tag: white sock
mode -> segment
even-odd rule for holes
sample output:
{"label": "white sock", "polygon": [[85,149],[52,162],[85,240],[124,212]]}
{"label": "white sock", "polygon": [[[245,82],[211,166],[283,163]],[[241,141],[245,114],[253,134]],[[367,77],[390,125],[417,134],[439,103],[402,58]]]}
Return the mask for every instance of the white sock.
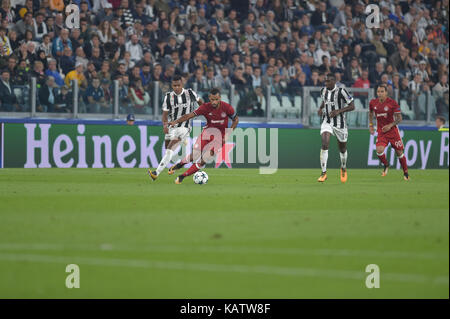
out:
{"label": "white sock", "polygon": [[321,164],[322,172],[326,172],[327,168],[328,152],[328,150],[325,150],[321,149],[320,154],[320,160]]}
{"label": "white sock", "polygon": [[173,150],[169,149],[167,149],[164,156],[161,161],[156,170],[156,174],[159,175],[164,169],[167,166],[171,159],[174,152]]}
{"label": "white sock", "polygon": [[346,169],[347,159],[347,151],[344,152],[346,153],[341,153],[340,151],[341,167],[344,169]]}

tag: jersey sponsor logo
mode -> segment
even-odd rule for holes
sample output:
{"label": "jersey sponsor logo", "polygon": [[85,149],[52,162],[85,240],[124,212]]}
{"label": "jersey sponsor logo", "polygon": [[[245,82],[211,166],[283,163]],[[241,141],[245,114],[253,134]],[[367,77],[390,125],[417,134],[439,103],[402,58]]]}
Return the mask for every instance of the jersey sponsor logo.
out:
{"label": "jersey sponsor logo", "polygon": [[379,117],[383,117],[382,116],[386,118],[388,115],[387,113],[379,113],[375,116]]}
{"label": "jersey sponsor logo", "polygon": [[211,120],[211,123],[218,123],[223,124],[224,122],[224,120]]}

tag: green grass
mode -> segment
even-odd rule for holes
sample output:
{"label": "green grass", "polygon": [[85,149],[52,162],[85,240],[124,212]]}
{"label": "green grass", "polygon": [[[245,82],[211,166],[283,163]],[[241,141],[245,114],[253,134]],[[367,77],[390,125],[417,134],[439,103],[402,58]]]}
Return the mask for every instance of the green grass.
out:
{"label": "green grass", "polygon": [[[165,173],[155,182],[150,182],[144,169],[1,169],[0,174],[0,298],[422,298],[449,298],[449,170],[411,170],[412,181],[404,182],[400,171],[391,170],[387,177],[381,179],[379,170],[350,170],[347,184],[340,184],[337,170],[330,170],[328,182],[317,184],[318,170],[279,170],[275,175],[259,175],[256,169],[205,169],[210,178],[208,185],[195,185],[190,177],[181,185],[173,184],[174,177]],[[67,289],[65,266],[71,262],[80,266],[81,289]],[[368,289],[365,285],[367,264],[377,264],[380,268],[380,289]]]}

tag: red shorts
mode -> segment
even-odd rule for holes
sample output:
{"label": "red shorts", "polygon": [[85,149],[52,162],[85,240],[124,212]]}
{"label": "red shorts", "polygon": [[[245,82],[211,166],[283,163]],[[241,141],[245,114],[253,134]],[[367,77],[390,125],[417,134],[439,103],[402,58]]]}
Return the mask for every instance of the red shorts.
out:
{"label": "red shorts", "polygon": [[202,132],[195,142],[193,151],[195,152],[199,152],[200,151],[202,155],[204,151],[211,151],[211,150],[216,154],[222,148],[225,143],[224,137],[224,132],[222,133],[221,131],[221,136],[215,135],[213,135],[207,131],[203,130]]}
{"label": "red shorts", "polygon": [[395,127],[386,133],[378,133],[378,136],[376,142],[376,146],[380,146],[381,145],[385,147],[387,147],[390,142],[392,148],[396,150],[402,150],[405,148],[404,147],[398,128]]}

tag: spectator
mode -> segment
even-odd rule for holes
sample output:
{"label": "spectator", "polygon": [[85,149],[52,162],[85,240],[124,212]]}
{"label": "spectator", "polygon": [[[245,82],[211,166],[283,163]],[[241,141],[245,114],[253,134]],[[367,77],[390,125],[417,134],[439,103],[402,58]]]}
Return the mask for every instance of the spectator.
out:
{"label": "spectator", "polygon": [[44,35],[48,33],[47,27],[45,22],[44,21],[44,14],[40,13],[37,13],[35,19],[33,19],[33,37],[35,41],[41,41]]}
{"label": "spectator", "polygon": [[141,45],[138,43],[139,41],[138,37],[135,34],[131,36],[131,40],[126,44],[126,51],[130,52],[131,58],[131,59],[135,64],[143,58],[143,53]]}
{"label": "spectator", "polygon": [[437,117],[436,115],[435,125],[436,123],[436,128],[439,130],[443,129],[444,128],[445,128],[446,119],[442,116],[438,115]]}
{"label": "spectator", "polygon": [[129,113],[128,111],[132,110],[131,109],[132,103],[131,105],[131,100],[129,97],[129,79],[127,75],[123,75],[125,76],[117,76],[116,79],[118,81],[119,101],[119,105],[122,111],[124,108],[126,112]]}
{"label": "spectator", "polygon": [[113,104],[113,97],[111,89],[111,84],[109,80],[105,78],[104,77],[101,81],[101,88],[103,91],[104,101],[105,107],[107,107]]}
{"label": "spectator", "polygon": [[6,58],[10,56],[13,52],[13,49],[10,43],[8,36],[6,36],[6,28],[2,27],[0,27],[0,58]]}
{"label": "spectator", "polygon": [[349,66],[346,68],[345,77],[344,76],[345,81],[349,83],[349,84],[353,84],[357,79],[361,77],[362,73],[362,70],[360,66],[357,58],[352,58],[352,59]]}
{"label": "spectator", "polygon": [[10,82],[10,74],[8,70],[4,70],[1,72],[0,87],[0,96],[2,97],[0,100],[0,110],[3,111],[9,112],[16,111],[14,112],[22,111],[18,104],[17,99],[14,92],[12,88],[12,84]]}
{"label": "spectator", "polygon": [[61,76],[61,75],[57,69],[57,63],[55,59],[51,59],[48,63],[48,69],[45,71],[45,75],[48,76],[52,76],[54,79],[56,85],[59,86],[59,87],[64,85],[64,81]]}
{"label": "spectator", "polygon": [[229,75],[229,69],[226,67],[222,67],[220,74],[216,75],[215,77],[215,81],[216,85],[224,90],[230,90],[232,84]]}
{"label": "spectator", "polygon": [[100,81],[98,78],[94,78],[85,93],[85,102],[88,108],[88,112],[93,113],[97,113],[101,112],[104,113],[112,106],[105,104],[104,93],[100,85]]}
{"label": "spectator", "polygon": [[326,10],[327,10],[325,2],[318,2],[317,5],[316,9],[313,13],[311,17],[311,25],[315,27],[317,27],[330,24],[331,20],[330,22],[331,17],[327,14]]}
{"label": "spectator", "polygon": [[369,71],[367,70],[363,70],[360,78],[357,79],[353,85],[354,88],[366,88],[366,89],[370,88],[370,82],[368,78],[369,76]]}
{"label": "spectator", "polygon": [[449,92],[448,75],[446,74],[442,74],[438,83],[433,87],[432,92],[436,105],[436,110],[438,114],[448,114],[449,112]]}
{"label": "spectator", "polygon": [[72,52],[71,48],[67,46],[67,47],[64,48],[64,54],[60,59],[60,66],[63,73],[63,74],[67,75],[69,72],[75,68],[75,58],[72,54]]}
{"label": "spectator", "polygon": [[149,107],[150,97],[147,92],[143,89],[141,80],[138,80],[131,86],[130,91],[131,100],[134,105],[135,114],[136,113],[146,113],[146,114],[150,113],[149,111]]}
{"label": "spectator", "polygon": [[48,76],[44,84],[39,88],[38,92],[39,100],[39,104],[37,108],[38,111],[43,112],[54,112],[56,111],[55,106],[57,94],[55,80],[52,76]]}
{"label": "spectator", "polygon": [[71,41],[69,38],[69,31],[66,29],[62,29],[59,37],[55,38],[52,45],[53,55],[55,57],[59,57],[63,56],[65,47],[69,47],[72,51],[73,50]]}
{"label": "spectator", "polygon": [[104,21],[100,23],[97,33],[102,44],[103,43],[104,44],[112,41],[113,39],[113,34],[116,34],[116,31],[113,29],[112,28],[109,21],[107,20],[102,20]]}
{"label": "spectator", "polygon": [[87,86],[87,82],[85,77],[83,73],[84,66],[80,63],[75,64],[75,69],[71,71],[66,75],[65,79],[65,83],[67,87],[71,87],[72,83],[72,79],[77,81],[80,88],[84,88],[84,90]]}
{"label": "spectator", "polygon": [[94,33],[91,36],[91,40],[86,42],[83,47],[83,49],[88,59],[91,59],[93,50],[94,48],[98,48],[100,51],[100,57],[103,58],[104,58],[104,51],[102,47],[101,46],[100,38],[99,38],[98,34]]}
{"label": "spectator", "polygon": [[15,25],[15,30],[17,33],[19,37],[24,37],[27,30],[33,32],[34,25],[33,24],[33,15],[31,12],[27,12],[22,18],[22,19],[18,21]]}
{"label": "spectator", "polygon": [[37,87],[38,89],[45,84],[46,77],[44,69],[44,65],[41,61],[37,60],[34,63],[33,70],[31,76],[36,78],[37,80]]}

